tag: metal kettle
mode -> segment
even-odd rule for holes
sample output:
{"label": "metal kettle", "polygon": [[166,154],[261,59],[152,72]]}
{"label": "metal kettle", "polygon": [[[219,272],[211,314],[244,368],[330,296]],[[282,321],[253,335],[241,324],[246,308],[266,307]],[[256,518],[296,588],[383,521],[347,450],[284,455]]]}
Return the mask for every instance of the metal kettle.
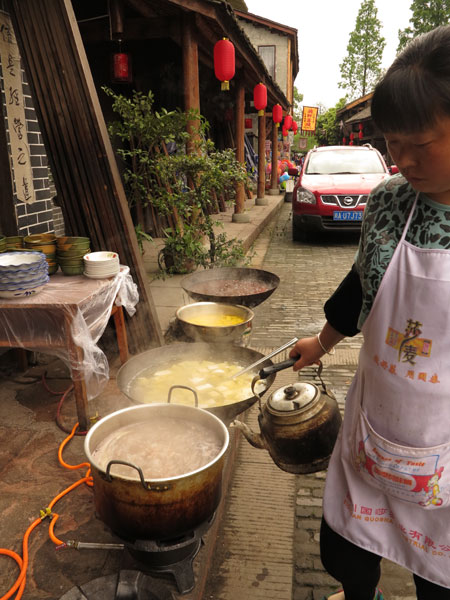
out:
{"label": "metal kettle", "polygon": [[334,394],[327,388],[321,377],[323,365],[319,360],[317,375],[321,384],[321,389],[314,383],[300,381],[279,389],[272,393],[264,405],[255,389],[256,383],[273,373],[293,365],[299,359],[290,359],[262,369],[252,382],[252,390],[259,402],[259,413],[258,418],[260,433],[255,433],[243,422],[235,420],[229,425],[240,430],[253,447],[267,450],[277,466],[288,473],[304,474],[324,470],[327,466],[341,425],[342,419]]}

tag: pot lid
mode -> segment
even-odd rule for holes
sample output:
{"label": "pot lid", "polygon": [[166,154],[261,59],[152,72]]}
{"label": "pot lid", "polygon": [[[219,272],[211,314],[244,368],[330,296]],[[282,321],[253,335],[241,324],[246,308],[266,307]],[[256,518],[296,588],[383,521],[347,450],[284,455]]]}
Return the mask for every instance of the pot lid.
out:
{"label": "pot lid", "polygon": [[279,389],[272,394],[268,400],[268,404],[272,409],[283,412],[294,411],[304,408],[314,400],[318,392],[318,388],[314,384],[303,382],[298,382]]}

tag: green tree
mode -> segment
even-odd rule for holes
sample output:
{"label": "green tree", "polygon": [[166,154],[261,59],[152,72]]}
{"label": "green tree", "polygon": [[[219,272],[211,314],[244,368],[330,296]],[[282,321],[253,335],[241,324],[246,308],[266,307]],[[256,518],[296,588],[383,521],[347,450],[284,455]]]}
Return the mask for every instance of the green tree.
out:
{"label": "green tree", "polygon": [[356,19],[355,30],[351,32],[347,49],[347,55],[340,65],[341,79],[339,86],[346,91],[350,100],[358,98],[365,95],[371,91],[382,72],[381,65],[382,56],[385,45],[385,39],[381,34],[381,24],[377,17],[378,11],[375,5],[375,0],[363,0]]}
{"label": "green tree", "polygon": [[340,125],[336,118],[336,112],[345,106],[346,101],[345,97],[339,100],[335,107],[329,109],[318,117],[316,136],[318,145],[324,146],[329,145],[340,145],[341,136]]}
{"label": "green tree", "polygon": [[447,25],[450,21],[450,0],[413,0],[410,8],[412,15],[409,21],[410,25],[404,29],[398,31],[399,41],[397,52],[399,52],[406,46],[408,42],[419,35],[430,31],[440,25]]}
{"label": "green tree", "polygon": [[293,100],[293,113],[294,121],[295,119],[300,126],[300,122],[302,115],[302,109],[301,105],[303,101],[304,95],[300,93],[296,87],[294,85]]}

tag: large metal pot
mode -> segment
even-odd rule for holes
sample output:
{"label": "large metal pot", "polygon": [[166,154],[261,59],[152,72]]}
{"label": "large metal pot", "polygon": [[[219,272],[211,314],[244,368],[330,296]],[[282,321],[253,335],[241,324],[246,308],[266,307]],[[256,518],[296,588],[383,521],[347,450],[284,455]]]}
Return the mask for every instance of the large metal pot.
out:
{"label": "large metal pot", "polygon": [[[208,520],[213,514],[220,502],[223,466],[229,442],[228,430],[218,418],[204,410],[188,406],[169,404],[136,405],[117,411],[103,418],[90,429],[85,439],[84,449],[91,467],[94,484],[94,499],[96,512],[100,519],[122,538],[132,541],[137,539],[150,540],[172,539],[185,534]],[[146,480],[139,465],[132,465],[130,476],[114,475],[114,463],[125,459],[113,456],[104,470],[97,464],[93,453],[101,441],[122,427],[140,423],[158,416],[166,416],[202,424],[212,431],[216,435],[221,447],[220,451],[211,462],[195,471],[178,476],[165,479]]]}
{"label": "large metal pot", "polygon": [[[145,370],[151,367],[156,371],[165,367],[169,367],[175,362],[198,357],[199,361],[204,359],[221,361],[228,360],[238,361],[244,367],[249,365],[264,357],[264,355],[252,349],[228,344],[221,344],[193,343],[186,342],[172,344],[149,350],[133,357],[120,368],[117,374],[116,381],[119,389],[133,402],[139,403],[139,399],[132,396],[131,382]],[[257,396],[253,395],[248,398],[228,405],[211,407],[204,409],[219,417],[227,425],[238,415],[252,406],[257,400]],[[275,380],[275,373],[266,378],[266,389],[258,394],[262,396]],[[259,368],[273,365],[272,360],[268,359],[261,364]],[[166,402],[168,398],[156,398],[155,402]],[[185,382],[174,382],[174,384],[182,384]]]}

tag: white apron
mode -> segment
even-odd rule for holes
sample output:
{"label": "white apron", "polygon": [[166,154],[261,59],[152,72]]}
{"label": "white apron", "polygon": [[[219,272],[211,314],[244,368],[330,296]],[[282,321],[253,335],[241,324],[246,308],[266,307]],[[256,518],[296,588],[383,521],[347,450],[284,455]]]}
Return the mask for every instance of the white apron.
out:
{"label": "white apron", "polygon": [[403,566],[422,577],[443,587],[450,588],[450,250],[420,249],[406,242],[405,237],[418,199],[417,195],[401,238],[382,280],[372,308],[362,328],[364,339],[357,371],[347,395],[344,421],[330,461],[324,496],[324,517],[331,528],[357,545]]}

